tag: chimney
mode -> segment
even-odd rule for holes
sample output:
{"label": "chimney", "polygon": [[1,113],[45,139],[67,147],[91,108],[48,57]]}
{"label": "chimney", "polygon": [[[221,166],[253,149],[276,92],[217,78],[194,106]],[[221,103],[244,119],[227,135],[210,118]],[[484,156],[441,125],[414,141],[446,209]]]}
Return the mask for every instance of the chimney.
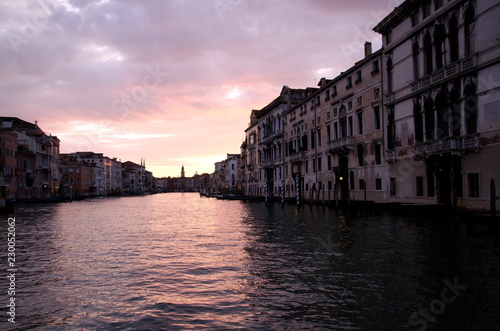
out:
{"label": "chimney", "polygon": [[365,57],[365,58],[369,57],[372,53],[372,46],[371,42],[366,41],[364,45]]}

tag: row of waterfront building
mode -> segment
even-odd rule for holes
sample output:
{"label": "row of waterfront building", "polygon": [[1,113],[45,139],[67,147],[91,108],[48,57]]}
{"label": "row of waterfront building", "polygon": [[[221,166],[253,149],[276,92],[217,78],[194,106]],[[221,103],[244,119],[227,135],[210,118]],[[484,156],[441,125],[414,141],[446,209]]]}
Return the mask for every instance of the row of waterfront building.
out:
{"label": "row of waterfront building", "polygon": [[378,202],[423,203],[440,203],[475,209],[489,209],[492,182],[500,183],[500,39],[498,24],[500,5],[497,0],[428,0],[424,1],[406,0],[373,28],[382,35],[382,49],[372,53],[371,43],[365,43],[365,57],[333,79],[323,78],[315,88],[295,89],[284,86],[278,96],[264,108],[251,111],[250,121],[240,155],[228,154],[228,159],[215,164],[216,169],[210,180],[212,187],[254,196],[282,196],[293,198],[299,195],[302,200],[372,200]]}
{"label": "row of waterfront building", "polygon": [[146,170],[144,160],[139,164],[130,161],[122,162],[116,158],[105,157],[102,153],[86,152],[77,152],[65,154],[59,152],[60,141],[57,137],[45,134],[36,122],[30,123],[15,117],[0,117],[0,179],[1,197],[9,199],[34,199],[58,197],[97,196],[107,195],[140,194],[157,190],[155,179],[150,171]]}

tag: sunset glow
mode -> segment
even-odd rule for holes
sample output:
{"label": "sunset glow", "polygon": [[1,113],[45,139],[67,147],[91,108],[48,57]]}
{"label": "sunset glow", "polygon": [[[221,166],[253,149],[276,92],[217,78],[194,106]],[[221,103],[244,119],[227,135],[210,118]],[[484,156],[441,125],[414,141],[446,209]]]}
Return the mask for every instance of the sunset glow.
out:
{"label": "sunset glow", "polygon": [[260,109],[274,99],[285,85],[295,88],[314,86],[322,77],[333,78],[342,70],[351,66],[363,56],[363,43],[370,40],[376,49],[380,48],[380,37],[371,30],[381,17],[389,13],[397,3],[379,0],[368,3],[360,0],[343,3],[328,1],[258,1],[228,2],[226,7],[218,7],[216,1],[189,1],[136,2],[114,1],[3,1],[0,6],[1,30],[4,37],[0,47],[0,102],[3,116],[15,116],[32,123],[37,122],[44,131],[61,138],[61,153],[86,150],[136,162],[144,158],[147,166],[157,177],[178,175],[181,165],[185,165],[186,175],[213,172],[214,162],[220,161],[228,153],[238,153],[252,109]]}

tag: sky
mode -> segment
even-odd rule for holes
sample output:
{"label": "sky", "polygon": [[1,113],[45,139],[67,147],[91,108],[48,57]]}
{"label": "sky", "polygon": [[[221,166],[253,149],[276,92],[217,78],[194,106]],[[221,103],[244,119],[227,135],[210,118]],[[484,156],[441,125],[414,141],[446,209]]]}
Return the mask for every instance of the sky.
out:
{"label": "sky", "polygon": [[2,0],[0,6],[0,116],[16,116],[33,124],[36,120],[44,132],[58,137],[61,141],[60,152],[90,151],[138,163],[145,158],[146,166],[156,177],[179,176],[183,164],[187,176],[214,172],[214,162],[224,160],[228,153],[239,153],[252,109],[261,109],[277,97],[284,85],[294,88],[315,87],[321,78],[334,78],[364,57],[364,41],[372,42],[374,51],[381,47],[381,37],[372,31],[373,27],[399,4],[402,0],[163,0],[140,1],[130,0],[34,0],[30,1]]}

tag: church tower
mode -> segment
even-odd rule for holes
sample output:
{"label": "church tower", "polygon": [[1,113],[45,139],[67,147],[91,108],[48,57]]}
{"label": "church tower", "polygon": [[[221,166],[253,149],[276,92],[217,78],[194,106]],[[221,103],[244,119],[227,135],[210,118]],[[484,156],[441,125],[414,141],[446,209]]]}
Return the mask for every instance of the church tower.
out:
{"label": "church tower", "polygon": [[184,167],[182,164],[181,173],[181,178],[185,178],[185,174]]}

